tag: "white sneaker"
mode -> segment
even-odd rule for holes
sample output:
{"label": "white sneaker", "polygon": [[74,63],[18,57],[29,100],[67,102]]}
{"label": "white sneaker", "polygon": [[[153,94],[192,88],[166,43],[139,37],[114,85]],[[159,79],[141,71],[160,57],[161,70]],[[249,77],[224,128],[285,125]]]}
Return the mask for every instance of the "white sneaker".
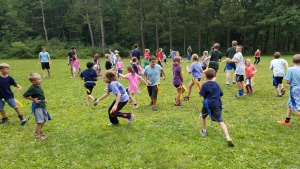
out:
{"label": "white sneaker", "polygon": [[228,139],[227,140],[228,146],[233,147],[234,145],[234,144],[231,138],[230,138]]}
{"label": "white sneaker", "polygon": [[119,126],[121,124],[115,124],[112,123],[108,124],[108,126]]}

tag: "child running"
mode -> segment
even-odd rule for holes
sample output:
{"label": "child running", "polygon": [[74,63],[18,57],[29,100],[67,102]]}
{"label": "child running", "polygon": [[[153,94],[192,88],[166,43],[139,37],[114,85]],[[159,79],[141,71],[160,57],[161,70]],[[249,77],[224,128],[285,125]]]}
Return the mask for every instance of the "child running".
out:
{"label": "child running", "polygon": [[152,108],[153,111],[157,111],[157,106],[156,108],[158,90],[158,86],[160,83],[160,74],[161,72],[163,76],[162,78],[164,81],[166,77],[162,67],[160,65],[156,64],[157,60],[155,56],[151,56],[149,59],[150,65],[145,68],[144,77],[148,85],[147,87],[148,91],[148,93],[151,99],[151,103],[149,104],[153,107]]}
{"label": "child running", "polygon": [[80,75],[81,79],[84,80],[85,83],[84,84],[87,95],[87,100],[86,105],[89,106],[91,101],[95,101],[96,99],[91,95],[93,90],[94,86],[96,86],[95,80],[96,82],[98,78],[97,72],[93,69],[94,64],[93,62],[89,62],[86,64],[87,68],[87,69],[83,71]]}
{"label": "child running", "polygon": [[120,74],[122,74],[122,71],[124,67],[124,63],[122,61],[120,56],[118,54],[118,62],[116,63],[116,67],[118,71],[118,78],[120,78]]}
{"label": "child running", "polygon": [[182,106],[181,99],[180,97],[183,92],[184,92],[183,83],[184,79],[183,78],[182,69],[180,65],[181,61],[180,63],[180,57],[176,56],[175,57],[173,61],[173,69],[172,67],[173,75],[173,83],[174,87],[178,90],[177,91],[175,102],[175,107],[179,107]]}
{"label": "child running", "polygon": [[215,70],[211,68],[209,68],[205,73],[205,74],[207,81],[208,82],[204,83],[199,94],[204,97],[202,112],[202,128],[200,132],[202,136],[207,136],[206,123],[206,117],[209,115],[212,121],[217,121],[220,126],[226,138],[228,145],[229,146],[233,147],[234,145],[233,141],[232,140],[229,135],[228,130],[225,123],[223,122],[222,115],[222,105],[221,98],[223,95],[223,93],[220,87],[213,79],[215,75]]}
{"label": "child running", "polygon": [[2,118],[2,119],[0,122],[0,124],[3,124],[8,122],[8,118],[7,118],[5,110],[4,111],[5,102],[7,102],[9,106],[15,110],[18,115],[19,119],[23,122],[27,121],[26,120],[23,116],[14,98],[14,94],[11,89],[10,87],[11,85],[17,87],[20,93],[22,93],[22,87],[18,84],[15,81],[10,75],[9,77],[10,70],[10,66],[6,63],[1,63],[0,66],[0,107],[0,111]]}
{"label": "child running", "polygon": [[80,62],[76,55],[73,55],[71,63],[73,72],[73,77],[75,78],[76,71],[77,72],[79,76],[80,72],[80,69],[79,71],[80,67]]}
{"label": "child running", "polygon": [[246,94],[250,94],[248,93],[253,94],[254,92],[254,91],[252,87],[253,83],[252,80],[254,76],[257,71],[255,66],[251,64],[251,60],[250,59],[246,59],[245,64],[245,68],[246,80],[245,78],[246,84]]}
{"label": "child running", "polygon": [[116,97],[116,98],[112,103],[108,110],[108,113],[110,121],[112,123],[108,124],[108,126],[112,126],[120,124],[119,123],[119,121],[117,117],[127,118],[128,120],[127,126],[128,124],[129,126],[132,122],[134,118],[134,115],[131,113],[124,113],[120,112],[123,107],[127,104],[129,97],[124,88],[117,80],[117,77],[114,71],[107,71],[104,76],[102,80],[108,84],[108,91],[93,103],[96,104],[100,101],[109,96],[110,93],[113,93]]}
{"label": "child running", "polygon": [[[287,70],[288,68],[288,62],[280,57],[281,56],[280,52],[275,52],[274,54],[274,58],[276,58],[272,60],[270,64],[270,69],[273,70],[273,86],[274,86],[277,93],[277,97],[281,97],[285,94],[285,90],[282,81],[284,76],[285,76],[284,69],[284,65],[285,65]],[[280,89],[279,87],[280,85]]]}
{"label": "child running", "polygon": [[135,73],[135,72],[132,67],[133,66],[128,66],[127,68],[128,74],[126,75],[118,74],[122,77],[128,80],[130,85],[128,89],[129,93],[130,96],[129,96],[133,104],[133,109],[137,109],[138,107],[135,97],[135,96],[138,92],[138,82],[140,81],[144,81],[147,85],[147,82],[142,79],[142,77]]}
{"label": "child running", "polygon": [[291,119],[292,111],[294,111],[299,117],[300,115],[300,54],[297,54],[293,56],[293,60],[294,66],[289,68],[288,69],[285,78],[287,80],[287,84],[289,84],[290,88],[290,95],[289,99],[287,103],[288,108],[287,109],[286,119],[284,120],[278,121],[279,124],[287,125],[288,126],[291,124],[290,119]]}
{"label": "child running", "polygon": [[92,67],[96,70],[98,77],[99,75],[101,79],[102,78],[101,67],[100,63],[100,59],[99,54],[95,54],[94,57],[94,67]]}
{"label": "child running", "polygon": [[202,69],[205,70],[209,63],[209,58],[208,60],[209,55],[208,57],[208,51],[204,51],[203,54],[201,61],[202,61]]}
{"label": "child running", "polygon": [[192,62],[190,69],[189,66],[186,66],[186,70],[187,70],[189,74],[192,74],[192,79],[189,84],[188,87],[188,92],[187,96],[184,97],[184,100],[187,101],[189,100],[192,89],[192,88],[194,85],[194,81],[196,81],[198,86],[199,91],[197,92],[199,92],[201,87],[200,84],[201,77],[203,69],[202,70],[202,65],[199,61],[199,58],[197,54],[193,54],[192,57],[193,64]]}
{"label": "child running", "polygon": [[44,92],[42,88],[41,87],[42,80],[40,75],[37,73],[32,73],[28,77],[32,84],[29,88],[23,95],[23,97],[34,102],[33,105],[34,114],[36,122],[36,128],[35,132],[36,136],[35,140],[45,140],[48,138],[42,133],[42,129],[44,125],[47,120],[51,120],[47,110],[46,107],[46,103]]}
{"label": "child running", "polygon": [[163,52],[162,51],[163,59],[164,63],[167,65],[168,65],[167,61],[167,57],[165,53]]}

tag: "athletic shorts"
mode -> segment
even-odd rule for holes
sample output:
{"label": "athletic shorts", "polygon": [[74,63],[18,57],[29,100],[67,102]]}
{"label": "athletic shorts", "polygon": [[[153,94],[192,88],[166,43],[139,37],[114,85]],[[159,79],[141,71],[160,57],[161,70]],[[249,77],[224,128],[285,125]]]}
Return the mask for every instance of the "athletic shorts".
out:
{"label": "athletic shorts", "polygon": [[174,85],[175,89],[176,87],[177,89],[182,87],[182,85]]}
{"label": "athletic shorts", "polygon": [[41,65],[42,65],[42,69],[50,69],[50,65],[49,62],[42,62]]}
{"label": "athletic shorts", "polygon": [[187,53],[187,60],[191,60],[191,55],[188,55]]}
{"label": "athletic shorts", "polygon": [[91,95],[93,90],[94,86],[85,86],[86,91],[87,95]]}
{"label": "athletic shorts", "polygon": [[35,116],[36,123],[43,123],[48,120],[48,110],[47,112],[46,108],[35,108],[34,116]]}
{"label": "athletic shorts", "polygon": [[242,75],[236,74],[236,82],[240,82],[244,81],[244,75]]}
{"label": "athletic shorts", "polygon": [[246,78],[245,83],[247,84],[245,85],[252,86],[253,84],[252,79],[250,78]]}
{"label": "athletic shorts", "polygon": [[195,80],[199,82],[201,81],[201,78],[194,78],[193,76],[192,80],[193,82],[193,79],[197,79]]}
{"label": "athletic shorts", "polygon": [[158,90],[156,85],[154,86],[147,86],[149,96],[154,99],[157,99]]}
{"label": "athletic shorts", "polygon": [[[210,118],[213,120],[211,121],[221,122],[223,121],[222,116],[222,107],[220,106],[209,106],[209,107],[211,111],[211,113]],[[202,118],[204,119],[209,115],[207,110],[205,106],[206,105],[203,105],[202,110]]]}
{"label": "athletic shorts", "polygon": [[277,89],[278,87],[279,86],[277,85],[282,84],[283,77],[273,77],[273,87],[274,85]]}
{"label": "athletic shorts", "polygon": [[10,107],[13,108],[17,108],[18,107],[16,101],[15,103],[15,99],[13,98],[9,98],[11,99],[1,99],[0,102],[0,110],[4,110],[5,101],[6,102],[7,102]]}
{"label": "athletic shorts", "polygon": [[296,111],[294,110],[300,111],[300,87],[296,86],[292,86],[294,87],[291,87],[290,91],[290,95],[289,99],[287,103],[287,106],[291,107],[291,110]]}
{"label": "athletic shorts", "polygon": [[232,70],[232,69],[236,70],[236,68],[235,63],[226,63],[226,70]]}

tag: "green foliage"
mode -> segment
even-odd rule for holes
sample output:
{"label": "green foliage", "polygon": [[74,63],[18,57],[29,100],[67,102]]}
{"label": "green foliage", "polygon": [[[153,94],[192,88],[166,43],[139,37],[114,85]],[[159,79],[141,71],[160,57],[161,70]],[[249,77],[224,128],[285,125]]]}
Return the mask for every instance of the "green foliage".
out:
{"label": "green foliage", "polygon": [[10,44],[12,45],[11,46],[8,51],[7,55],[8,57],[6,58],[18,58],[23,59],[34,58],[34,56],[32,51],[27,45],[27,44],[20,42],[14,42]]}

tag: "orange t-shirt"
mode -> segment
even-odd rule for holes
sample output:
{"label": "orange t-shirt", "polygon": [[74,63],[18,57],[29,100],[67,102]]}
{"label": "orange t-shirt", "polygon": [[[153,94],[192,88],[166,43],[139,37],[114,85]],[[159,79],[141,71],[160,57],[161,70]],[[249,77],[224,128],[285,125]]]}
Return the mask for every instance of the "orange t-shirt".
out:
{"label": "orange t-shirt", "polygon": [[245,68],[246,78],[250,78],[254,77],[254,76],[253,72],[257,70],[256,69],[255,66],[251,65],[252,66],[246,66]]}

